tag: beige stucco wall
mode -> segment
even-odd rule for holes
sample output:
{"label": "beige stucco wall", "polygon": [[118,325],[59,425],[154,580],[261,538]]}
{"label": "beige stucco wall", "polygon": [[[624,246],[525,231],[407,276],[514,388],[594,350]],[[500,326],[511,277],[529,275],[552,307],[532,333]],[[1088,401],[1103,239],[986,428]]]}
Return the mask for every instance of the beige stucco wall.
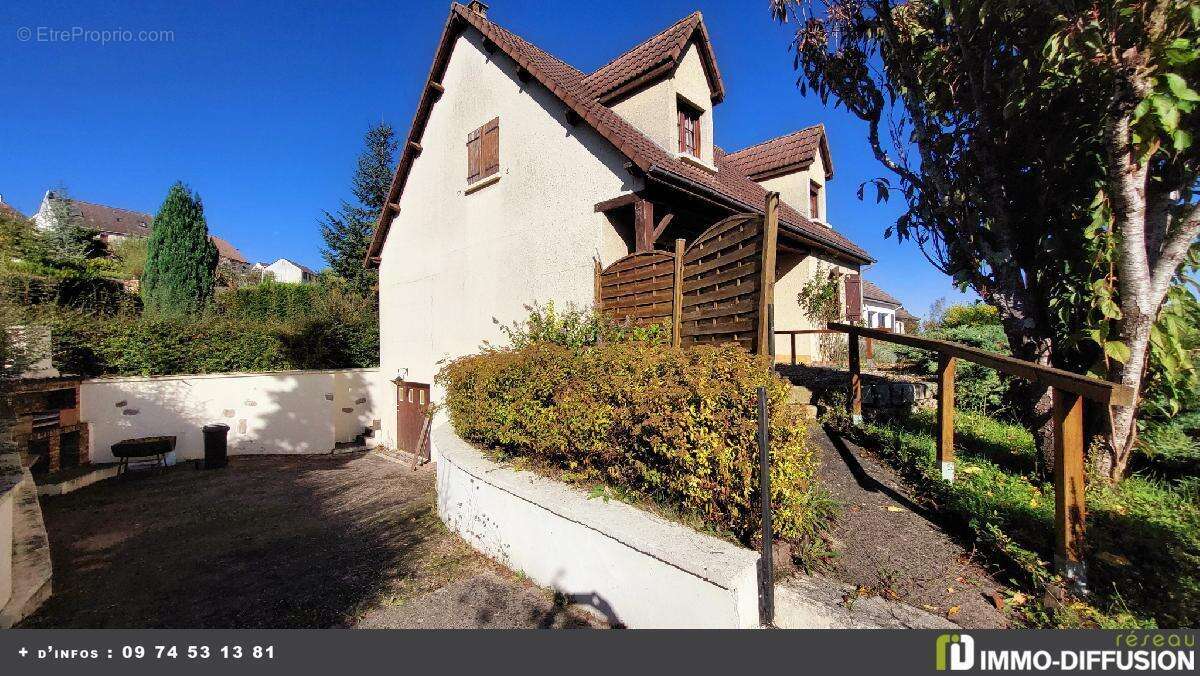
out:
{"label": "beige stucco wall", "polygon": [[817,152],[815,159],[808,169],[758,182],[767,190],[779,192],[782,200],[801,213],[811,218],[809,196],[810,181],[821,185],[820,204],[821,218],[817,221],[829,226],[832,221],[827,210],[827,192],[825,188],[825,165],[820,152]]}
{"label": "beige stucco wall", "polygon": [[330,453],[336,442],[350,441],[365,428],[374,426],[380,417],[386,392],[377,369],[347,369],[262,373],[238,373],[151,377],[106,378],[83,381],[80,390],[80,417],[90,425],[89,448],[93,462],[112,462],[111,444],[125,439],[167,435],[177,436],[175,459],[203,458],[202,426],[219,422],[229,426],[228,449],[230,454]]}
{"label": "beige stucco wall", "polygon": [[[445,94],[434,106],[421,142],[424,150],[414,163],[382,253],[380,271],[381,377],[388,380],[406,368],[408,381],[431,383],[441,360],[475,352],[483,341],[503,341],[497,321],[507,324],[528,314],[524,306],[539,300],[590,306],[593,298],[593,258],[614,256],[615,245],[608,218],[593,211],[596,203],[643,187],[623,168],[624,158],[584,122],[575,127],[566,122],[566,108],[554,95],[533,80],[521,83],[514,63],[501,52],[485,53],[478,33],[471,28],[457,39],[443,79]],[[466,135],[495,117],[499,117],[499,181],[469,192],[466,180]],[[395,415],[382,416],[383,444],[394,445]],[[394,409],[394,388],[387,388]],[[433,400],[442,398],[435,387]]]}
{"label": "beige stucco wall", "polygon": [[700,160],[709,165],[713,165],[713,109],[710,90],[702,59],[693,40],[687,47],[679,64],[670,76],[662,79],[613,104],[612,109],[667,151],[677,155],[679,150],[677,99],[682,97],[703,113],[701,117],[701,137]]}
{"label": "beige stucco wall", "polygon": [[[829,270],[838,270],[844,275],[857,273],[856,269],[835,261],[821,254],[800,255],[779,251],[777,257],[774,309],[774,326],[777,331],[786,330],[824,328],[809,320],[800,309],[798,296],[805,283],[821,270],[827,274]],[[796,336],[796,349],[798,361],[808,362],[820,359],[819,336],[815,334]],[[790,360],[790,336],[775,336],[776,361],[785,362]],[[839,299],[845,300],[844,283],[839,290]]]}

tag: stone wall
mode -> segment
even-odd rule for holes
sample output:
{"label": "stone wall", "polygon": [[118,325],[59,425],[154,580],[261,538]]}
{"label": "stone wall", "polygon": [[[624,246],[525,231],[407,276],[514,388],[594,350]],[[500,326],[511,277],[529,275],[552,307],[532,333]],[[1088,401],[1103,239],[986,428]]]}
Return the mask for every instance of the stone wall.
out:
{"label": "stone wall", "polygon": [[[861,376],[864,413],[887,416],[908,413],[916,410],[936,408],[936,384],[911,375],[893,371],[864,370]],[[780,373],[791,380],[794,385],[806,392],[800,397],[809,399],[799,403],[809,403],[819,408],[844,404],[850,381],[848,370],[833,367],[799,365],[779,367]]]}

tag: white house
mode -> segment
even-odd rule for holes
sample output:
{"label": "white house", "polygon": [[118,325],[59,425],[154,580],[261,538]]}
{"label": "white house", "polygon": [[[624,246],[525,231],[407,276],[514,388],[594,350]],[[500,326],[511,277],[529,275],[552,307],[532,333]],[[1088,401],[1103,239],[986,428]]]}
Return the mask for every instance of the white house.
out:
{"label": "white house", "polygon": [[[824,127],[819,124],[730,153],[714,145],[715,111],[726,92],[702,16],[695,12],[590,73],[583,73],[488,19],[486,4],[453,4],[366,259],[379,268],[381,372],[404,382],[391,390],[399,405],[441,396],[429,391],[440,360],[476,351],[484,340],[502,341],[498,325],[526,316],[525,306],[534,301],[593,305],[595,262],[605,266],[633,252],[672,248],[676,238],[688,241],[731,213],[762,212],[768,189],[781,193],[775,312],[776,328],[813,328],[800,311],[795,295],[816,270],[834,270],[851,277],[872,258],[833,228],[826,210],[825,185],[835,174]],[[382,443],[405,447],[417,437],[403,413],[382,419]],[[818,341],[803,335],[797,351],[814,356]],[[777,352],[787,353],[787,337],[779,337]]]}
{"label": "white house", "polygon": [[889,329],[897,333],[906,333],[916,329],[917,318],[912,315],[903,308],[902,302],[869,280],[863,279],[862,284],[862,302],[863,312],[862,316],[863,324],[868,327]]}
{"label": "white house", "polygon": [[308,267],[285,258],[281,258],[268,265],[257,263],[252,267],[262,272],[264,278],[268,276],[281,283],[307,283],[316,280],[317,274]]}

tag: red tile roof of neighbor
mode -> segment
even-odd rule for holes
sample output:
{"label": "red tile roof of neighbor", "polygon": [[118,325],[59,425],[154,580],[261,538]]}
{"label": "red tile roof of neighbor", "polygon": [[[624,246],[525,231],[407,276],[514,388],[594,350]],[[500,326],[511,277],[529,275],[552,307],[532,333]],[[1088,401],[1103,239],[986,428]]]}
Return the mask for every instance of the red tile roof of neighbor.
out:
{"label": "red tile roof of neighbor", "polygon": [[864,279],[862,281],[862,294],[865,299],[871,299],[894,305],[901,306],[902,302],[882,289],[871,281]]}
{"label": "red tile roof of neighbor", "polygon": [[[461,4],[453,3],[429,76],[429,83],[439,82],[447,66],[457,33],[470,25],[560,99],[575,114],[611,143],[651,179],[708,197],[736,211],[762,212],[767,191],[738,168],[724,153],[714,152],[715,173],[675,157],[604,105],[598,94],[619,92],[630,83],[640,83],[645,74],[655,75],[664,62],[672,67],[690,40],[695,39],[708,66],[710,83],[716,101],[723,95],[723,88],[700,13],[692,14],[632,49],[588,76]],[[390,218],[418,153],[420,138],[441,90],[428,85],[423,93],[388,196],[367,255],[368,266],[379,254],[390,227]],[[814,223],[787,204],[781,202],[780,219],[783,232],[856,261],[871,262],[869,254],[831,228]]]}
{"label": "red tile roof of neighbor", "polygon": [[[148,237],[154,217],[149,214],[72,199],[71,203],[85,227],[102,232],[135,237]],[[210,239],[217,248],[219,257],[241,263],[247,262],[242,253],[230,243],[222,238],[210,234]]]}
{"label": "red tile roof of neighbor", "polygon": [[726,155],[727,162],[738,171],[754,179],[762,179],[808,168],[814,161],[819,150],[824,164],[826,180],[833,177],[833,167],[823,125],[817,124],[777,138],[771,139],[736,152]]}
{"label": "red tile roof of neighbor", "polygon": [[0,213],[16,219],[25,220],[27,217],[10,205],[0,200]]}

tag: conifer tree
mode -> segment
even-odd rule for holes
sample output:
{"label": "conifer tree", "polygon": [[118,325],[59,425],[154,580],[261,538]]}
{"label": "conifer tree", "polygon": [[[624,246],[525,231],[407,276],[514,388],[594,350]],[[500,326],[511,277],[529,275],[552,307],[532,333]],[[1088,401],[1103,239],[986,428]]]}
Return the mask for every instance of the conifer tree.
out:
{"label": "conifer tree", "polygon": [[212,297],[218,252],[209,237],[201,198],[178,181],[170,190],[154,219],[148,245],[147,259],[140,287],[141,296],[146,309],[152,312],[179,315],[193,313],[203,309]]}
{"label": "conifer tree", "polygon": [[375,271],[366,269],[364,263],[368,247],[373,235],[375,222],[384,205],[395,168],[394,159],[397,147],[394,129],[385,121],[368,128],[364,138],[364,148],[358,159],[351,189],[357,203],[343,201],[337,213],[324,212],[320,226],[325,245],[322,254],[332,273],[347,281],[351,287],[364,295],[370,293],[376,277]]}

